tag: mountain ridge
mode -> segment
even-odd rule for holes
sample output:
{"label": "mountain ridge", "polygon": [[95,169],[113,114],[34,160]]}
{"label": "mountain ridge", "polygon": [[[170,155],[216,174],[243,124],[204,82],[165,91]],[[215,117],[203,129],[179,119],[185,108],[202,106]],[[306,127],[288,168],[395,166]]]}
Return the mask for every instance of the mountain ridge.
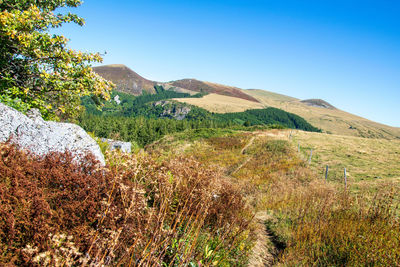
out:
{"label": "mountain ridge", "polygon": [[105,79],[110,80],[116,84],[116,90],[121,92],[128,93],[135,95],[140,95],[144,91],[148,93],[155,93],[154,86],[161,85],[168,89],[172,89],[176,91],[188,91],[194,93],[213,93],[228,96],[239,98],[258,103],[259,101],[255,98],[243,92],[240,88],[204,81],[193,79],[182,79],[174,81],[164,82],[151,81],[141,76],[126,66],[121,64],[112,64],[110,65],[99,66],[93,68],[94,71]]}
{"label": "mountain ridge", "polygon": [[235,87],[204,81],[193,79],[183,79],[167,82],[157,82],[146,79],[124,65],[117,64],[94,67],[94,71],[106,79],[113,81],[117,86],[117,91],[135,95],[139,95],[144,92],[149,93],[155,93],[154,85],[162,85],[165,89],[193,94],[200,92],[207,93],[207,95],[201,98],[184,98],[175,100],[204,108],[212,112],[221,113],[238,112],[250,109],[258,109],[268,107],[278,108],[288,112],[293,113],[302,117],[327,133],[351,136],[357,136],[371,138],[400,139],[400,127],[395,127],[372,121],[362,117],[341,110],[321,99],[314,99],[302,100],[292,97],[260,89],[242,89]]}

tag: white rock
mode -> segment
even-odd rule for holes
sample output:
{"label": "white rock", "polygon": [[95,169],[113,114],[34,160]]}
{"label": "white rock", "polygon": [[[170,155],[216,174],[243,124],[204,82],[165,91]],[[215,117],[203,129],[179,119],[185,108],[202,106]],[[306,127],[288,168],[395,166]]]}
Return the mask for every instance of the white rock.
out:
{"label": "white rock", "polygon": [[127,153],[131,153],[132,149],[131,150],[132,145],[131,142],[127,142],[119,141],[111,139],[102,138],[101,141],[104,142],[108,143],[109,147],[109,148],[111,151],[115,150],[119,150],[122,152]]}
{"label": "white rock", "polygon": [[20,148],[28,150],[37,155],[45,155],[50,152],[61,152],[70,151],[74,156],[78,160],[87,153],[92,153],[103,167],[105,163],[104,157],[96,141],[87,134],[80,126],[70,123],[62,123],[51,121],[44,121],[41,116],[39,111],[34,109],[28,112],[27,116],[10,107],[0,103],[0,142],[5,142],[11,138],[11,142],[17,144]]}

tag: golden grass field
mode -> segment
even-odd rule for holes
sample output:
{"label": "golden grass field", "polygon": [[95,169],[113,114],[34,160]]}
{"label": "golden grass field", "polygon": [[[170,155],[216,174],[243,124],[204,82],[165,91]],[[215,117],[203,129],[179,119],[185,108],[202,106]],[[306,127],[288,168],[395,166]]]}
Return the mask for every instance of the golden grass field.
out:
{"label": "golden grass field", "polygon": [[211,112],[222,113],[237,112],[241,112],[250,109],[257,109],[265,107],[263,104],[254,102],[247,100],[234,97],[227,96],[215,94],[209,94],[201,98],[181,98],[173,99],[175,100],[197,106],[208,110]]}
{"label": "golden grass field", "polygon": [[344,167],[347,172],[348,185],[352,191],[364,193],[367,191],[373,191],[381,185],[390,184],[395,187],[400,191],[400,140],[392,140],[365,138],[350,136],[344,136],[321,133],[315,133],[300,131],[293,131],[291,141],[296,148],[300,144],[300,154],[304,160],[309,160],[310,150],[313,150],[312,154],[311,166],[322,180],[325,178],[326,165],[329,165],[328,180],[339,183],[343,183],[344,177]]}
{"label": "golden grass field", "polygon": [[392,127],[371,121],[366,119],[346,112],[338,109],[329,109],[309,106],[295,99],[280,97],[274,97],[274,94],[263,90],[243,90],[247,93],[258,99],[264,105],[282,109],[288,112],[296,114],[304,118],[313,125],[320,128],[325,132],[341,135],[354,136],[373,138],[400,139],[400,128]]}
{"label": "golden grass field", "polygon": [[372,138],[395,139],[400,139],[400,128],[393,127],[374,122],[338,109],[330,109],[310,106],[303,103],[295,98],[263,90],[251,89],[252,90],[241,90],[257,99],[260,103],[250,101],[238,98],[215,94],[211,94],[207,95],[202,98],[193,98],[175,99],[175,100],[198,106],[207,110],[218,113],[241,112],[250,109],[258,109],[268,107],[275,107],[299,115],[315,126],[323,130],[323,132],[348,136],[354,136]]}

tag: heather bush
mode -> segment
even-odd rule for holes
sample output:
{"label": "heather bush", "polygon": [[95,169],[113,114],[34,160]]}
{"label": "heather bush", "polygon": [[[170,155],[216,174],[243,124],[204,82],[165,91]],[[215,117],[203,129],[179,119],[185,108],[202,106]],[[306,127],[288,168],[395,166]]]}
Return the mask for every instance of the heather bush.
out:
{"label": "heather bush", "polygon": [[251,215],[236,187],[222,179],[218,171],[204,168],[195,160],[188,158],[174,158],[167,160],[158,160],[146,154],[130,155],[115,152],[106,154],[110,165],[106,168],[97,168],[93,157],[89,155],[78,162],[74,161],[69,153],[53,153],[43,157],[37,157],[18,150],[15,146],[7,145],[0,146],[0,263],[25,266],[128,265],[163,265],[178,266],[188,264],[207,264],[232,265],[245,262],[251,244],[248,230]]}
{"label": "heather bush", "polygon": [[[19,265],[30,265],[35,263],[39,265],[54,265],[59,257],[55,250],[61,248],[53,245],[51,241],[57,236],[67,237],[69,246],[75,253],[70,260],[74,262],[82,261],[95,262],[101,261],[100,257],[118,256],[124,248],[112,252],[112,245],[115,241],[116,237],[128,240],[133,239],[134,233],[127,229],[131,228],[133,214],[127,214],[122,204],[115,200],[121,197],[121,189],[125,186],[132,187],[130,180],[116,180],[105,170],[97,168],[93,157],[88,155],[78,163],[72,160],[71,154],[53,153],[41,158],[18,151],[16,147],[8,145],[3,145],[0,150],[1,159],[0,164],[0,206],[1,218],[0,222],[1,262]],[[143,198],[132,192],[131,198]],[[63,245],[63,241],[57,240],[58,245]],[[83,257],[78,260],[78,254]],[[143,202],[137,201],[138,205]]]}

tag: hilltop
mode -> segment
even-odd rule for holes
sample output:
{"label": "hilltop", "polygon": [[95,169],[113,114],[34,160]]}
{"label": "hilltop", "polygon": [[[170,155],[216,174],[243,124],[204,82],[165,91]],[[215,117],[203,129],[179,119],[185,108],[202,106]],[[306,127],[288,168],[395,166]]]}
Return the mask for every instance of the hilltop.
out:
{"label": "hilltop", "polygon": [[175,87],[182,88],[197,92],[211,93],[233,97],[246,100],[257,103],[259,102],[257,99],[247,94],[238,88],[224,85],[208,82],[200,81],[193,79],[185,79],[181,80],[170,82],[171,85]]}
{"label": "hilltop", "polygon": [[129,68],[124,65],[118,64],[112,64],[114,65],[109,65],[94,67],[93,70],[102,77],[115,83],[118,91],[130,94],[137,95],[141,95],[145,91],[151,93],[155,93],[154,87],[156,84],[155,82],[148,80],[144,78]]}
{"label": "hilltop", "polygon": [[144,92],[151,93],[155,93],[154,86],[161,85],[166,88],[178,92],[194,94],[199,92],[202,93],[211,93],[233,97],[250,101],[256,103],[260,102],[256,98],[244,92],[239,88],[209,82],[201,81],[194,79],[185,79],[167,82],[158,82],[149,80],[143,77],[124,65],[118,64],[112,64],[114,65],[109,65],[94,67],[93,70],[104,78],[113,82],[116,84],[116,90],[118,91],[135,95],[139,95]]}
{"label": "hilltop", "polygon": [[301,102],[306,104],[307,105],[317,107],[331,109],[337,109],[334,106],[325,101],[321,99],[308,99],[306,100],[302,100]]}
{"label": "hilltop", "polygon": [[242,112],[251,109],[262,109],[266,107],[271,107],[278,108],[302,117],[315,126],[327,133],[372,138],[395,139],[400,139],[400,128],[393,127],[368,120],[359,116],[341,110],[321,99],[314,99],[302,100],[292,97],[260,89],[241,89],[236,87],[224,85],[192,79],[183,79],[175,81],[165,82],[158,82],[149,80],[144,78],[124,65],[105,65],[107,66],[95,67],[94,70],[103,77],[112,81],[117,85],[116,90],[122,92],[135,95],[139,95],[144,92],[151,93],[155,93],[155,86],[160,85],[169,90],[194,95],[198,93],[206,94],[200,98],[175,98],[174,100],[203,108],[211,112],[220,113]]}

